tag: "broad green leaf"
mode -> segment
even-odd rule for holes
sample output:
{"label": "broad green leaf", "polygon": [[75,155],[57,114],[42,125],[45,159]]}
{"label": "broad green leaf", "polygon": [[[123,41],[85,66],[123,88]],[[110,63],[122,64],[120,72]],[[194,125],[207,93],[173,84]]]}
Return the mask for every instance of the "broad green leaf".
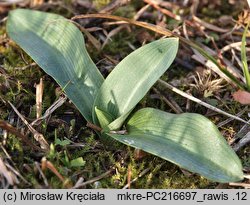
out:
{"label": "broad green leaf", "polygon": [[[126,116],[135,106],[143,97],[153,85],[159,78],[169,67],[173,61],[176,55],[178,48],[178,38],[167,38],[165,39],[161,39],[148,44],[140,48],[133,52],[120,62],[108,76],[98,92],[94,103],[93,110],[93,117],[96,124],[97,122],[94,107],[97,107],[102,110],[108,113],[116,119],[122,116]],[[118,127],[114,127],[117,129],[121,126],[124,121],[124,119],[117,123]]]}
{"label": "broad green leaf", "polygon": [[24,51],[28,53],[39,66],[47,73],[52,76],[63,89],[67,95],[79,110],[86,120],[92,121],[92,108],[95,96],[97,92],[104,80],[102,76],[89,56],[85,47],[83,35],[75,25],[68,20],[61,16],[44,12],[21,9],[17,9],[9,13],[7,24],[7,30],[8,34]]}
{"label": "broad green leaf", "polygon": [[176,115],[151,108],[145,108],[135,113],[127,123],[128,135],[108,134],[113,138],[123,143],[133,147],[138,148],[167,160],[172,162],[190,171],[198,173],[211,180],[221,182],[229,182],[238,181],[243,179],[242,166],[240,161],[236,154],[228,145],[225,139],[221,135],[216,126],[206,118],[201,115],[188,113]]}

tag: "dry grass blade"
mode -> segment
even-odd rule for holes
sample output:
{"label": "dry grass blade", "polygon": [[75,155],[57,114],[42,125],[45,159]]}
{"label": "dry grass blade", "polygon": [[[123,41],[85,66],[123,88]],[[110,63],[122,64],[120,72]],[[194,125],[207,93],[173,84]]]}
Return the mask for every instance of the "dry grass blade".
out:
{"label": "dry grass blade", "polygon": [[38,123],[47,118],[59,107],[61,106],[66,102],[67,98],[66,96],[61,96],[61,98],[60,96],[58,100],[57,100],[48,108],[43,116],[35,120],[31,123],[31,126],[38,124]]}
{"label": "dry grass blade", "polygon": [[[242,42],[235,42],[231,43],[225,46],[221,49],[220,50],[221,53],[223,53],[227,51],[235,48],[236,49],[239,51],[240,51],[240,49]],[[250,51],[249,48],[248,51]]]}
{"label": "dry grass blade", "polygon": [[[193,59],[202,64],[208,68],[212,70],[216,73],[221,77],[227,81],[231,83],[233,83],[231,77],[226,74],[228,73],[223,72],[219,66],[213,61],[210,59],[209,59],[198,50],[193,48],[192,49],[194,53],[192,56]],[[230,74],[231,75],[238,79],[244,81],[244,78],[238,70],[238,69],[235,68],[230,61],[224,58],[223,57],[223,62],[226,66],[226,68]],[[213,51],[213,50],[206,46],[200,43],[200,44],[204,50],[208,54],[212,56],[214,56],[218,55],[218,52]],[[189,40],[186,24],[184,23],[183,27],[183,31],[186,39]]]}
{"label": "dry grass blade", "polygon": [[81,31],[82,32],[86,35],[88,39],[95,48],[99,51],[100,51],[101,47],[101,43],[90,33],[88,29],[85,28],[79,24],[75,22],[71,22],[74,23]]}
{"label": "dry grass blade", "polygon": [[[31,183],[26,180],[21,174],[20,172],[10,165],[11,164],[6,163],[6,167],[10,170],[24,182],[29,185],[31,185]],[[17,177],[16,180],[17,182]]]}
{"label": "dry grass blade", "polygon": [[47,187],[49,187],[48,181],[41,168],[38,162],[35,162],[35,165],[37,169],[42,177],[45,185]]}
{"label": "dry grass blade", "polygon": [[0,2],[0,6],[10,6],[16,4],[23,3],[27,3],[27,0],[2,0],[2,2]]}
{"label": "dry grass blade", "polygon": [[[225,126],[225,125],[233,120],[232,118],[230,118],[226,119],[226,120],[221,122],[217,124],[217,127],[220,127]],[[245,108],[235,115],[238,117],[242,116],[248,109],[246,106]]]}
{"label": "dry grass blade", "polygon": [[194,51],[195,55],[192,55],[192,58],[203,65],[209,69],[213,70],[216,73],[221,77],[227,81],[228,82],[232,83],[231,79],[228,77],[219,69],[218,68],[213,62],[209,61],[203,56],[198,52],[195,49]]}
{"label": "dry grass blade", "polygon": [[226,116],[245,123],[247,124],[250,124],[250,123],[238,117],[221,110],[209,104],[202,101],[201,100],[194,97],[178,89],[173,86],[162,80],[158,80],[157,82],[158,82],[165,87],[182,96],[203,106],[214,111],[224,115]]}
{"label": "dry grass blade", "polygon": [[42,100],[44,87],[43,80],[41,77],[40,80],[39,84],[36,85],[36,117],[39,118],[42,116]]}
{"label": "dry grass blade", "polygon": [[122,31],[121,30],[125,29],[127,26],[128,25],[120,25],[120,26],[116,28],[109,32],[107,36],[106,37],[106,38],[103,44],[102,45],[102,50],[111,38],[112,37],[118,33]]}
{"label": "dry grass blade", "polygon": [[222,33],[226,33],[230,31],[229,29],[223,29],[221,28],[206,22],[195,16],[193,16],[193,20],[197,23],[203,26],[208,29],[218,32]]}
{"label": "dry grass blade", "polygon": [[88,14],[84,15],[78,15],[71,18],[71,20],[74,20],[86,18],[98,18],[109,19],[118,21],[122,21],[125,23],[127,23],[142,27],[155,32],[161,34],[165,36],[171,36],[178,37],[181,41],[187,45],[191,46],[194,49],[201,53],[201,55],[208,59],[218,67],[227,77],[231,79],[231,82],[238,86],[239,88],[244,89],[245,85],[236,78],[232,73],[228,71],[226,67],[224,66],[215,58],[209,53],[195,43],[190,40],[188,40],[177,34],[167,29],[160,26],[151,24],[144,22],[138,21],[131,19],[126,18],[107,14]]}
{"label": "dry grass blade", "polygon": [[146,5],[139,10],[134,16],[133,19],[136,20],[140,18],[140,16],[151,6],[148,4]]}
{"label": "dry grass blade", "polygon": [[152,0],[144,0],[144,2],[150,5],[162,13],[174,19],[179,21],[183,19],[180,17],[180,16],[173,13],[166,9],[160,7],[158,3],[156,2],[158,1]]}
{"label": "dry grass blade", "polygon": [[98,12],[101,13],[111,13],[120,7],[124,6],[130,3],[131,0],[116,0],[112,1],[100,11]]}
{"label": "dry grass blade", "polygon": [[28,145],[35,150],[40,151],[42,151],[42,149],[37,146],[30,141],[26,136],[22,134],[14,127],[8,123],[2,120],[0,120],[0,128],[1,128],[14,135],[18,137],[24,142]]}
{"label": "dry grass blade", "polygon": [[44,0],[30,0],[30,6],[33,7],[42,5],[44,2]]}
{"label": "dry grass blade", "polygon": [[234,145],[233,149],[236,151],[238,151],[243,147],[250,143],[250,132],[248,132],[238,143]]}
{"label": "dry grass blade", "polygon": [[150,168],[147,168],[141,172],[138,177],[135,178],[128,183],[122,188],[125,189],[129,188],[131,184],[135,182],[140,178],[146,174],[150,171]]}
{"label": "dry grass blade", "polygon": [[127,181],[128,189],[130,189],[131,181],[132,173],[131,168],[129,165],[127,172]]}
{"label": "dry grass blade", "polygon": [[9,185],[13,186],[14,184],[14,178],[13,174],[9,171],[8,170],[3,161],[1,157],[0,158],[0,174],[4,176],[4,177],[7,181]]}
{"label": "dry grass blade", "polygon": [[35,139],[39,142],[42,149],[46,151],[50,150],[49,149],[49,145],[42,134],[36,131],[26,120],[21,114],[15,107],[12,103],[8,102],[11,106],[12,108],[24,123],[32,133],[33,134]]}
{"label": "dry grass blade", "polygon": [[171,107],[171,110],[172,108],[174,112],[178,114],[183,113],[183,112],[179,105],[175,102],[170,102],[172,101],[168,99],[163,95],[155,88],[153,88],[153,90],[156,94],[160,95],[160,99],[161,97],[163,101]]}
{"label": "dry grass blade", "polygon": [[172,32],[162,27],[155,25],[144,22],[138,21],[132,19],[128,19],[123,17],[106,14],[88,14],[84,15],[78,15],[71,18],[73,20],[85,18],[104,18],[119,21],[123,21],[123,23],[128,23],[142,27],[143,27],[161,34],[167,36],[173,36]]}
{"label": "dry grass blade", "polygon": [[42,165],[42,170],[44,170],[48,168],[50,171],[54,173],[67,188],[71,188],[71,185],[68,183],[65,184],[65,182],[67,182],[64,178],[57,170],[53,164],[44,157],[43,157],[41,161]]}
{"label": "dry grass blade", "polygon": [[250,184],[244,183],[229,183],[230,186],[242,187],[248,189],[250,189]]}
{"label": "dry grass blade", "polygon": [[87,185],[91,184],[99,180],[109,176],[113,171],[113,169],[112,169],[108,170],[108,171],[104,173],[99,176],[95,177],[92,179],[82,183],[78,183],[73,187],[72,188],[74,189],[86,186]]}

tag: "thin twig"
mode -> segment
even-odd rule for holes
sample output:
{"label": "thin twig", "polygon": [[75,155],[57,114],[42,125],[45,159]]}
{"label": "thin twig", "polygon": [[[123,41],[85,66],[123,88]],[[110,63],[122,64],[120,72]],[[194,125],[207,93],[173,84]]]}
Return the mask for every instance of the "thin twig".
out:
{"label": "thin twig", "polygon": [[140,178],[150,171],[150,168],[147,168],[141,172],[138,177],[134,178],[131,182],[130,180],[130,183],[126,184],[122,189],[127,189],[131,184],[135,182]]}
{"label": "thin twig", "polygon": [[204,102],[199,99],[192,96],[178,89],[164,81],[159,79],[157,82],[158,82],[165,87],[182,96],[203,106],[214,111],[224,115],[226,116],[234,119],[245,123],[250,125],[250,123],[238,117],[228,113],[209,104]]}
{"label": "thin twig", "polygon": [[134,16],[133,19],[136,20],[140,18],[140,16],[151,6],[148,4],[146,5],[139,10]]}
{"label": "thin twig", "polygon": [[41,164],[42,170],[48,169],[56,175],[64,185],[67,188],[71,188],[71,186],[72,188],[71,183],[68,183],[70,182],[64,179],[64,178],[59,172],[53,164],[44,157],[43,157],[41,161]]}
{"label": "thin twig", "polygon": [[108,170],[108,171],[104,173],[99,176],[95,177],[94,178],[89,180],[85,182],[76,184],[74,187],[71,188],[74,189],[86,186],[86,185],[94,183],[94,182],[104,178],[110,175],[113,171],[113,169],[112,169]]}
{"label": "thin twig", "polygon": [[233,149],[236,151],[238,151],[243,147],[247,145],[249,142],[250,144],[250,132],[248,132],[238,143],[234,145]]}
{"label": "thin twig", "polygon": [[17,176],[21,179],[24,180],[22,181],[29,185],[31,185],[31,183],[26,180],[20,173],[20,172],[15,169],[15,168],[10,165],[11,164],[6,163],[6,167],[7,167]]}
{"label": "thin twig", "polygon": [[245,187],[244,188],[250,189],[250,184],[242,183],[229,183],[230,186]]}
{"label": "thin twig", "polygon": [[[217,127],[221,127],[225,125],[233,120],[233,118],[229,118],[217,124]],[[246,106],[245,108],[235,115],[238,117],[242,116],[248,109]]]}
{"label": "thin twig", "polygon": [[36,85],[36,117],[37,119],[41,117],[42,115],[42,103],[43,97],[44,85],[43,80],[44,79],[40,78],[40,82]]}
{"label": "thin twig", "polygon": [[31,142],[27,137],[28,136],[26,136],[21,133],[14,127],[8,123],[2,120],[0,120],[0,128],[1,128],[14,135],[18,137],[24,142],[28,145],[35,150],[40,151],[42,151],[42,149]]}
{"label": "thin twig", "polygon": [[155,88],[153,88],[153,90],[156,94],[160,95],[160,96],[165,103],[169,105],[174,112],[178,114],[183,113],[183,112],[182,110],[176,102],[174,103],[173,103],[163,95]]}
{"label": "thin twig", "polygon": [[4,176],[7,181],[9,185],[14,185],[15,183],[15,179],[12,172],[11,172],[7,169],[6,165],[2,159],[0,155],[0,175]]}
{"label": "thin twig", "polygon": [[231,31],[228,29],[224,29],[216,26],[212,24],[206,22],[197,17],[198,16],[193,15],[193,20],[200,25],[204,26],[206,28],[217,32],[224,33]]}
{"label": "thin twig", "polygon": [[24,123],[33,134],[35,139],[40,143],[41,148],[47,151],[49,150],[49,145],[42,134],[35,130],[26,120],[21,114],[15,107],[12,103],[8,101],[8,102],[11,106],[12,108]]}
{"label": "thin twig", "polygon": [[45,185],[47,187],[49,187],[48,181],[41,168],[40,167],[39,163],[37,162],[35,162],[35,165],[37,169],[42,177]]}
{"label": "thin twig", "polygon": [[131,0],[114,0],[116,1],[112,1],[106,6],[99,11],[99,13],[111,13],[117,9],[130,3]]}
{"label": "thin twig", "polygon": [[74,187],[78,187],[79,185],[83,183],[84,179],[83,177],[80,177],[77,181],[75,185],[74,186]]}
{"label": "thin twig", "polygon": [[66,96],[61,96],[63,97],[59,97],[59,99],[54,102],[46,111],[43,116],[35,120],[30,124],[31,126],[36,125],[43,120],[49,117],[57,108],[61,106],[66,102],[67,98]]}
{"label": "thin twig", "polygon": [[102,130],[102,128],[90,122],[87,122],[86,126],[98,132],[101,132]]}
{"label": "thin twig", "polygon": [[144,0],[144,2],[150,5],[155,8],[155,9],[168,16],[174,19],[179,21],[182,20],[181,16],[177,15],[166,9],[160,7],[158,2],[154,0]]}

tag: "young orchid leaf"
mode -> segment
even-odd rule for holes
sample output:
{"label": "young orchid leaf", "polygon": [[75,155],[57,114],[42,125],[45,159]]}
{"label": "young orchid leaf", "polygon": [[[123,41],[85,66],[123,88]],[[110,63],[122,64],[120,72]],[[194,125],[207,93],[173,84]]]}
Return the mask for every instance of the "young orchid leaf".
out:
{"label": "young orchid leaf", "polygon": [[231,149],[214,124],[202,115],[189,113],[181,114],[173,114],[150,108],[145,108],[136,112],[127,123],[127,130],[128,134],[122,135],[109,133],[108,135],[121,142],[130,146],[141,149],[152,154],[160,157],[176,164],[183,168],[193,172],[198,173],[211,180],[224,183],[238,181],[243,179],[242,166],[240,161],[235,152]]}
{"label": "young orchid leaf", "polygon": [[[96,114],[94,108],[96,107],[108,113],[116,119],[122,116],[126,116],[136,105],[141,100],[151,87],[165,71],[169,68],[176,56],[178,48],[178,38],[168,38],[164,39],[161,39],[145,45],[133,52],[120,62],[108,76],[99,91],[96,97],[93,108],[93,116],[95,123],[98,123],[96,119]],[[123,119],[113,128],[117,129],[121,126],[125,119]]]}
{"label": "young orchid leaf", "polygon": [[244,77],[245,77],[247,90],[250,91],[250,74],[248,66],[246,50],[246,37],[250,23],[249,21],[248,23],[244,30],[242,37],[241,50],[241,54],[242,66]]}
{"label": "young orchid leaf", "polygon": [[54,78],[81,113],[87,121],[92,121],[92,107],[97,91],[101,86],[104,80],[101,74],[89,56],[84,45],[84,39],[82,34],[79,30],[73,23],[61,16],[54,14],[37,11],[33,11],[24,9],[18,9],[10,12],[8,17],[7,26],[7,30],[8,34],[24,51],[28,53],[33,60],[47,73]]}
{"label": "young orchid leaf", "polygon": [[114,120],[110,114],[97,108],[96,106],[95,108],[95,112],[101,127],[104,128],[105,128],[105,126]]}

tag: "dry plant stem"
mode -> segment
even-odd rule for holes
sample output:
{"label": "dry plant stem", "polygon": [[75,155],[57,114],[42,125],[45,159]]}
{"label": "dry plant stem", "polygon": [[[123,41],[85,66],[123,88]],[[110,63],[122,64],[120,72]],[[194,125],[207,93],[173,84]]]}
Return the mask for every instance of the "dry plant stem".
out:
{"label": "dry plant stem", "polygon": [[164,81],[159,79],[157,82],[158,82],[163,86],[182,96],[188,99],[212,110],[221,114],[222,114],[226,116],[245,123],[247,124],[250,124],[250,123],[238,117],[221,110],[209,104],[202,101],[201,100],[194,97],[176,88]]}
{"label": "dry plant stem", "polygon": [[13,174],[9,171],[8,170],[6,167],[6,166],[1,157],[0,158],[0,174],[4,176],[10,185],[14,185],[14,183]]}
{"label": "dry plant stem", "polygon": [[146,5],[139,10],[134,16],[133,19],[136,20],[140,18],[140,16],[151,6],[148,4]]}
{"label": "dry plant stem", "polygon": [[43,170],[47,168],[52,172],[63,182],[65,181],[63,176],[59,173],[53,164],[44,157],[44,159],[43,157],[41,161],[42,165],[42,170]]}
{"label": "dry plant stem", "polygon": [[[217,127],[221,127],[225,125],[233,120],[232,118],[229,118],[217,124]],[[238,117],[242,116],[248,109],[246,106],[245,108],[235,115]]]}
{"label": "dry plant stem", "polygon": [[173,109],[175,113],[179,114],[184,112],[182,110],[176,102],[173,103],[163,95],[155,88],[153,88],[153,90],[156,94],[160,95],[160,96],[165,103],[171,107],[171,109]]}
{"label": "dry plant stem", "polygon": [[25,3],[28,1],[26,0],[15,0],[9,1],[11,2],[4,0],[6,1],[0,2],[0,6],[11,6],[15,4],[21,3]]}
{"label": "dry plant stem", "polygon": [[111,169],[106,172],[102,174],[101,175],[94,178],[85,182],[76,184],[74,187],[71,187],[74,189],[86,186],[86,185],[94,183],[94,182],[109,176],[113,171],[113,169]]}
{"label": "dry plant stem", "polygon": [[50,150],[49,149],[49,145],[45,139],[43,135],[36,131],[25,119],[21,114],[15,107],[12,103],[8,101],[8,102],[11,106],[12,108],[24,123],[33,134],[35,139],[40,143],[41,148],[45,150],[46,151]]}
{"label": "dry plant stem", "polygon": [[98,132],[102,132],[102,128],[101,128],[98,126],[90,122],[87,122],[86,126]]}
{"label": "dry plant stem", "polygon": [[7,21],[7,17],[6,17],[2,19],[1,18],[0,23],[3,23]]}
{"label": "dry plant stem", "polygon": [[127,172],[127,181],[128,189],[130,189],[131,185],[130,187],[131,183],[131,177],[132,173],[131,168],[129,165]]}
{"label": "dry plant stem", "polygon": [[85,28],[79,24],[73,21],[69,20],[71,22],[77,26],[81,31],[82,32],[86,35],[88,39],[97,50],[100,51],[101,47],[101,43]]}
{"label": "dry plant stem", "polygon": [[[240,47],[242,43],[243,42],[236,42],[228,44],[221,49],[220,50],[221,53],[223,53],[227,51],[235,48],[236,49],[239,51],[240,51]],[[248,50],[249,52],[249,49]]]}
{"label": "dry plant stem", "polygon": [[0,146],[2,150],[8,159],[9,160],[12,162],[13,165],[14,163],[11,157],[7,151],[4,147],[2,143],[0,141]]}
{"label": "dry plant stem", "polygon": [[[230,83],[232,83],[232,79],[225,74],[215,63],[210,60],[209,60],[197,50],[193,48],[192,49],[194,53],[192,56],[193,60],[194,59],[208,68],[212,70],[216,73],[221,77]],[[223,61],[224,65],[225,63],[228,69],[230,68],[230,73],[231,73],[236,77],[241,80],[244,81],[244,77],[239,73],[237,69],[232,66],[231,62],[224,58]],[[217,53],[204,45],[202,45],[205,52],[206,52],[210,55],[213,56],[217,55],[218,51]],[[189,38],[187,32],[186,25],[184,22],[183,27],[183,32],[186,39],[189,40]]]}
{"label": "dry plant stem", "polygon": [[20,173],[19,171],[18,171],[13,167],[9,164],[7,162],[6,166],[14,173],[15,173],[15,175],[19,177],[22,181],[29,185],[31,185],[31,183],[26,180]]}
{"label": "dry plant stem", "polygon": [[36,118],[40,118],[42,115],[42,101],[43,95],[44,85],[43,80],[41,77],[40,80],[39,84],[36,85]]}
{"label": "dry plant stem", "polygon": [[121,25],[117,27],[108,33],[108,35],[107,35],[105,40],[101,47],[102,50],[111,38],[112,37],[118,33],[122,30],[126,28],[128,26],[126,25]]}
{"label": "dry plant stem", "polygon": [[166,9],[160,7],[158,3],[156,2],[158,1],[152,0],[144,0],[144,2],[150,5],[155,8],[155,9],[168,16],[174,19],[179,21],[183,19],[180,17],[180,16],[173,13]]}
{"label": "dry plant stem", "polygon": [[229,183],[230,186],[234,186],[241,187],[248,189],[250,189],[250,184],[242,183]]}
{"label": "dry plant stem", "polygon": [[75,184],[74,187],[77,187],[84,182],[84,178],[82,177],[80,177]]}
{"label": "dry plant stem", "polygon": [[0,127],[10,133],[18,137],[19,138],[28,145],[35,150],[39,151],[43,151],[42,149],[31,142],[27,137],[28,136],[26,136],[22,134],[14,127],[8,123],[2,120],[0,120]]}
{"label": "dry plant stem", "polygon": [[235,145],[234,145],[233,149],[237,152],[238,151],[243,147],[249,143],[250,143],[250,132],[249,132]]}
{"label": "dry plant stem", "polygon": [[221,28],[206,22],[202,20],[196,16],[193,15],[193,20],[197,23],[203,26],[208,29],[218,32],[222,33],[226,33],[230,31],[231,30],[225,29],[223,29]]}
{"label": "dry plant stem", "polygon": [[165,36],[172,36],[177,37],[184,43],[190,46],[195,49],[199,52],[206,58],[208,59],[218,67],[226,76],[230,78],[232,82],[240,88],[245,90],[245,85],[241,82],[231,73],[227,70],[225,66],[224,66],[216,59],[202,48],[190,40],[188,40],[177,34],[172,32],[171,31],[160,26],[147,23],[146,22],[136,21],[132,19],[129,19],[122,17],[106,14],[88,14],[84,15],[78,15],[73,17],[72,20],[80,19],[85,18],[101,18],[110,19],[118,21],[122,21],[138,26],[142,27],[155,32],[161,34]]}
{"label": "dry plant stem", "polygon": [[14,162],[13,161],[11,157],[7,151],[2,144],[1,142],[0,145],[0,146],[2,150],[6,156],[9,162],[11,162],[12,166],[8,163],[5,163],[6,167],[10,169],[12,172],[16,174],[16,176],[17,176],[25,182],[26,184],[31,185],[20,173],[21,172],[17,171],[17,167],[16,167]]}
{"label": "dry plant stem", "polygon": [[112,1],[100,11],[98,12],[101,13],[111,13],[120,7],[124,6],[130,3],[131,0],[114,0],[116,1]]}
{"label": "dry plant stem", "polygon": [[137,177],[130,181],[131,182],[127,184],[121,189],[126,189],[130,187],[131,184],[135,182],[140,178],[146,174],[150,171],[150,168],[147,168],[141,172],[138,177]]}
{"label": "dry plant stem", "polygon": [[40,167],[39,163],[37,162],[35,162],[35,165],[37,169],[42,177],[45,185],[47,187],[49,187],[48,181],[41,168]]}
{"label": "dry plant stem", "polygon": [[30,125],[32,126],[37,124],[43,120],[49,117],[57,108],[61,106],[66,102],[67,98],[66,96],[62,96],[61,98],[60,96],[58,100],[57,100],[48,108],[43,116],[33,121]]}

